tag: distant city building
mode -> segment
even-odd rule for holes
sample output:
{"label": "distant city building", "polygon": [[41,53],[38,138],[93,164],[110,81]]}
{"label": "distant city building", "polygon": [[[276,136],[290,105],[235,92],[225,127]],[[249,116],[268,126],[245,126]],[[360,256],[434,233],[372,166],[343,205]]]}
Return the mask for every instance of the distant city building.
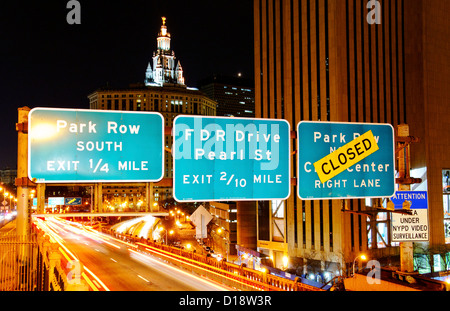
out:
{"label": "distant city building", "polygon": [[90,105],[90,109],[111,110],[140,111],[156,111],[162,113],[165,119],[165,126],[172,126],[172,122],[176,115],[181,114],[203,115],[212,116],[216,115],[216,102],[212,100],[198,90],[187,88],[179,87],[175,85],[167,85],[163,87],[145,86],[142,84],[131,85],[127,88],[116,88],[108,87],[100,88],[88,95]]}
{"label": "distant city building", "polygon": [[[109,88],[104,88],[96,90],[88,96],[90,103],[90,109],[109,110],[142,111],[154,111],[159,112],[163,115],[166,127],[171,127],[176,116],[180,114],[214,116],[216,111],[216,103],[197,90],[180,87],[174,85],[161,87],[151,86],[137,85],[126,88],[117,89]],[[172,197],[172,187],[166,187],[162,189],[155,188],[155,201],[162,200]],[[172,178],[172,156],[170,152],[165,152],[165,167],[164,178]],[[108,186],[104,186],[104,194],[124,194],[123,188],[112,188]],[[172,144],[172,135],[165,135],[165,148],[171,148]],[[131,189],[127,189],[125,193],[136,193]],[[138,202],[138,199],[134,199],[133,202]]]}
{"label": "distant city building", "polygon": [[[107,110],[142,111],[150,111],[159,112],[163,115],[166,127],[172,127],[174,119],[178,114],[216,116],[216,102],[206,96],[196,88],[187,87],[182,76],[181,65],[174,66],[174,52],[170,50],[170,35],[165,24],[165,18],[163,18],[163,24],[157,41],[158,49],[153,59],[154,63],[153,71],[149,63],[144,83],[131,85],[127,88],[116,88],[108,87],[100,88],[88,95],[90,105],[90,109]],[[103,191],[109,204],[114,205],[120,205],[136,207],[140,200],[140,194],[146,187],[128,185],[124,187],[103,185]],[[172,187],[154,186],[154,198],[156,202],[172,197]],[[165,152],[164,178],[172,178],[172,156],[170,152]],[[172,135],[165,135],[165,147],[170,149],[172,145]],[[116,199],[120,196],[121,200]]]}
{"label": "distant city building", "polygon": [[199,89],[210,98],[217,102],[217,107],[216,116],[249,117],[253,118],[255,115],[255,106],[254,81],[240,77],[235,77],[218,75],[214,75],[199,82]]}
{"label": "distant city building", "polygon": [[3,184],[15,184],[15,179],[17,176],[17,171],[16,169],[12,169],[6,168],[7,169],[0,170],[0,182]]}
{"label": "distant city building", "polygon": [[153,68],[149,61],[145,76],[145,85],[150,86],[162,86],[166,83],[169,83],[181,85],[185,86],[183,72],[180,61],[176,62],[175,52],[170,49],[170,33],[167,32],[167,27],[165,24],[166,18],[162,17],[163,24],[157,39],[157,49],[153,54]]}

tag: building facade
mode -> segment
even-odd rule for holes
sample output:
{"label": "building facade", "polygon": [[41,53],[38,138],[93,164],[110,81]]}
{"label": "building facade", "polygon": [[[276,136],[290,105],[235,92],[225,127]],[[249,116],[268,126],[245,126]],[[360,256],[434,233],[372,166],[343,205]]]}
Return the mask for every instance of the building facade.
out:
{"label": "building facade", "polygon": [[[168,85],[161,87],[144,85],[121,89],[99,89],[89,95],[90,109],[109,110],[142,111],[152,111],[161,113],[164,118],[166,127],[172,127],[174,118],[180,114],[214,116],[215,114],[216,103],[199,91],[173,85]],[[155,187],[155,201],[163,200],[172,197],[172,187]],[[164,178],[172,178],[172,156],[170,152],[165,152],[165,166]],[[165,135],[165,147],[170,149],[172,145],[172,135]],[[104,187],[104,192],[113,194],[118,193],[123,193],[122,189],[109,189]],[[132,188],[125,192],[133,193]],[[139,202],[139,198],[133,201]]]}
{"label": "building facade", "polygon": [[[450,148],[450,137],[445,134],[448,130],[450,123],[449,100],[450,92],[449,88],[450,82],[450,43],[447,39],[450,34],[450,22],[448,18],[448,5],[443,1],[434,0],[428,1],[416,0],[405,2],[405,33],[414,35],[409,35],[405,45],[406,63],[405,69],[406,91],[406,97],[408,101],[407,115],[410,126],[410,134],[420,138],[421,142],[413,146],[411,150],[411,165],[415,172],[415,177],[421,178],[424,182],[412,189],[424,190],[428,192],[428,219],[430,226],[430,246],[436,250],[444,246],[449,247],[450,243],[449,175],[450,167],[450,157],[447,152]],[[443,259],[435,253],[434,258],[435,272],[444,265]]]}
{"label": "building facade", "polygon": [[17,176],[17,169],[13,169],[5,168],[7,169],[0,170],[0,183],[5,184],[9,184],[14,185],[15,183],[15,179]]}
{"label": "building facade", "polygon": [[[142,84],[131,85],[127,88],[100,88],[88,95],[90,109],[107,110],[142,111],[150,111],[162,113],[165,121],[165,127],[171,128],[175,117],[180,114],[214,116],[216,115],[216,102],[210,99],[197,89],[188,87],[184,83],[180,66],[173,66],[174,52],[170,50],[170,35],[165,24],[165,18],[163,18],[163,24],[157,40],[157,50],[154,54],[153,61],[157,63],[166,64],[162,67],[156,66],[152,69],[147,69],[145,80]],[[133,210],[137,210],[142,202],[141,192],[145,192],[145,185],[126,185],[105,185],[103,187],[103,192],[106,197],[107,204],[120,210],[126,208]],[[172,135],[165,135],[165,143],[166,151],[165,155],[164,178],[172,178],[172,155],[170,151],[172,144]],[[172,197],[172,187],[166,183],[155,183],[153,188],[154,196],[154,201],[161,201]],[[164,71],[159,71],[161,67]]]}
{"label": "building facade", "polygon": [[[443,169],[449,169],[450,158],[444,150],[449,150],[449,137],[438,139],[439,133],[444,133],[449,121],[448,104],[448,87],[449,77],[448,20],[444,16],[445,9],[439,1],[426,1],[310,0],[254,0],[255,117],[287,119],[294,130],[301,120],[345,122],[389,123],[395,127],[400,124],[409,124],[411,134],[425,139],[411,146],[412,168],[429,168],[420,172],[425,183],[412,186],[412,190],[427,186],[429,193],[430,244],[444,244],[444,218],[442,193]],[[289,267],[297,269],[297,273],[314,275],[322,280],[327,280],[349,270],[355,258],[363,252],[385,264],[397,265],[399,254],[398,244],[390,242],[390,212],[372,213],[375,200],[301,200],[297,195],[297,185],[291,187],[291,195],[286,201],[258,202],[257,212],[258,230],[258,250],[271,256],[276,266],[281,267],[283,255],[289,257]],[[291,143],[293,150],[291,176],[296,177],[297,166],[295,152],[296,140]]]}
{"label": "building facade", "polygon": [[217,116],[247,117],[251,118],[255,116],[254,87],[254,81],[240,77],[235,77],[218,75],[214,75],[206,79],[201,80],[199,84],[199,89],[208,96],[208,97],[217,102],[217,110],[216,112]]}
{"label": "building facade", "polygon": [[229,255],[236,255],[237,231],[237,208],[235,203],[210,202],[209,211],[214,218],[214,233],[212,237],[219,250],[223,250],[223,253],[227,253]]}

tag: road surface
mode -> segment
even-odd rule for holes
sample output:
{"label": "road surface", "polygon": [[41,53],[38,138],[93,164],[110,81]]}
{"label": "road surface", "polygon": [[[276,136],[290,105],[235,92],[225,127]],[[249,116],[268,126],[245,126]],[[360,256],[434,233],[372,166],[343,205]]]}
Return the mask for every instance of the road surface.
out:
{"label": "road surface", "polygon": [[118,291],[207,291],[228,290],[224,286],[217,283],[192,274],[160,260],[155,257],[137,252],[131,247],[120,241],[99,233],[87,230],[64,220],[47,218],[41,225],[48,225],[53,235],[57,235],[69,254],[76,257],[82,263],[86,270],[95,275],[92,279],[91,289]]}

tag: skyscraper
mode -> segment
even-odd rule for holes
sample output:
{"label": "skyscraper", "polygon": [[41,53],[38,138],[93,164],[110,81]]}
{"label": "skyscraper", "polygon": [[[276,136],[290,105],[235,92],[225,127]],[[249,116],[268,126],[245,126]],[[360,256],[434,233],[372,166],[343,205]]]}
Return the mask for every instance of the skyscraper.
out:
{"label": "skyscraper", "polygon": [[[423,138],[422,143],[411,147],[413,168],[427,168],[422,179],[426,180],[420,187],[428,187],[429,194],[430,244],[444,244],[444,235],[442,197],[442,169],[450,167],[448,149],[450,142],[447,137],[437,138],[438,133],[444,133],[449,119],[448,106],[449,56],[447,39],[449,30],[448,20],[442,15],[445,9],[440,1],[425,1],[325,0],[254,0],[255,70],[255,117],[287,119],[293,129],[301,120],[347,122],[390,123],[394,126],[405,123],[410,125],[412,135]],[[390,241],[390,212],[373,213],[372,200],[345,199],[312,201],[298,199],[295,183],[287,201],[258,202],[258,249],[274,258],[275,266],[283,266],[283,256],[290,257],[290,267],[296,267],[299,273],[314,273],[326,279],[345,271],[362,251],[384,263],[398,264],[398,245]],[[292,176],[296,177],[296,157],[293,151],[292,162]],[[296,145],[294,141],[291,145],[294,152]],[[433,123],[433,117],[442,122]]]}
{"label": "skyscraper", "polygon": [[254,83],[252,80],[241,77],[235,77],[219,75],[214,75],[199,82],[199,89],[210,98],[217,102],[216,116],[255,117],[254,104]]}

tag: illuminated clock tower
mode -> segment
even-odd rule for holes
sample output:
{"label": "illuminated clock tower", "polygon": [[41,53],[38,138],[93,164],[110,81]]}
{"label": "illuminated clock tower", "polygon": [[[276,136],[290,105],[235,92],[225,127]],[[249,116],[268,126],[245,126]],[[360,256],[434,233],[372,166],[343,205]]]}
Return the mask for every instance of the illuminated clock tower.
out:
{"label": "illuminated clock tower", "polygon": [[149,61],[145,76],[145,85],[150,86],[162,86],[166,83],[175,84],[185,86],[184,82],[183,71],[180,62],[176,62],[175,52],[170,49],[170,33],[167,33],[166,18],[162,16],[162,23],[161,30],[158,35],[157,42],[157,50],[153,54],[153,65]]}

